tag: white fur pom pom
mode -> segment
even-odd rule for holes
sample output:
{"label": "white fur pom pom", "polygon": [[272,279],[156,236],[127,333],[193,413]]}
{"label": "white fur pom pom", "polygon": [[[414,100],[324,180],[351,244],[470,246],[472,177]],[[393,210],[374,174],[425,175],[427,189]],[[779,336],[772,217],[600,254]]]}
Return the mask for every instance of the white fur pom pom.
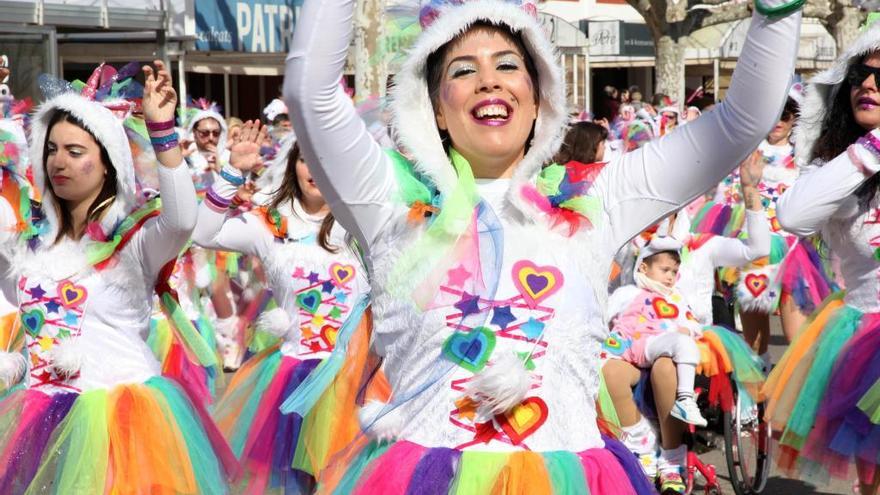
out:
{"label": "white fur pom pom", "polygon": [[369,437],[381,441],[389,441],[394,439],[401,433],[403,425],[400,415],[396,408],[392,408],[386,403],[374,400],[370,400],[358,411],[358,417],[361,428]]}
{"label": "white fur pom pom", "polygon": [[212,281],[211,272],[209,267],[205,266],[197,271],[195,275],[195,281],[196,287],[203,290],[207,288],[211,285]]}
{"label": "white fur pom pom", "polygon": [[85,350],[77,338],[67,338],[62,340],[52,348],[50,352],[51,358],[51,365],[55,372],[60,376],[72,377],[78,373],[82,367],[85,357]]}
{"label": "white fur pom pom", "polygon": [[474,377],[467,388],[467,395],[479,403],[481,413],[496,415],[506,412],[521,403],[525,398],[531,388],[532,380],[530,373],[526,369],[522,358],[513,353],[501,353],[497,359]]}
{"label": "white fur pom pom", "polygon": [[281,308],[275,308],[271,310],[263,312],[258,318],[256,322],[256,326],[257,330],[268,333],[276,337],[283,338],[287,335],[291,325],[291,321],[289,316],[285,310]]}
{"label": "white fur pom pom", "polygon": [[19,352],[0,352],[0,380],[7,389],[19,381],[23,376],[27,367],[27,362],[25,356]]}

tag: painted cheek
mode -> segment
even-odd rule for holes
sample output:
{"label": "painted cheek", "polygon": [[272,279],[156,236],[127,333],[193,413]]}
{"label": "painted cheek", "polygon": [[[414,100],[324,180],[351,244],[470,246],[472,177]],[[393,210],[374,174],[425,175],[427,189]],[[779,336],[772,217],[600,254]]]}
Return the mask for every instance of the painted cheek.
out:
{"label": "painted cheek", "polygon": [[86,176],[91,175],[95,168],[94,162],[90,161],[86,161],[83,166],[82,169],[82,174]]}

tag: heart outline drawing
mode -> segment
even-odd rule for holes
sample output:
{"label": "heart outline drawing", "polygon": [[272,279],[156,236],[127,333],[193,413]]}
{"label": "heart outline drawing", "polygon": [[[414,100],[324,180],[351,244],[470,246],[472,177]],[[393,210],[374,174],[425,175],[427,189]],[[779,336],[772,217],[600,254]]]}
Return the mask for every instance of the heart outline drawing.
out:
{"label": "heart outline drawing", "polygon": [[665,299],[661,297],[653,298],[652,306],[658,318],[671,319],[677,318],[680,314],[678,306],[665,300]]}

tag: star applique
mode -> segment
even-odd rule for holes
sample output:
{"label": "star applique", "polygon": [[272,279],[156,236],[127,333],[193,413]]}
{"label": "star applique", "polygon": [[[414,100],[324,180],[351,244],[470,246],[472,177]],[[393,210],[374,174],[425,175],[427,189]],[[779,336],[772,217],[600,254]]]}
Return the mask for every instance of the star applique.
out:
{"label": "star applique", "polygon": [[316,315],[312,318],[311,322],[313,326],[319,327],[325,324],[325,320],[324,316],[320,315]]}
{"label": "star applique", "polygon": [[310,283],[313,284],[317,284],[319,280],[319,275],[315,272],[310,272],[309,276],[307,277]]}
{"label": "star applique", "polygon": [[54,344],[54,340],[50,337],[47,336],[43,336],[38,340],[40,347],[42,351],[46,351],[50,350],[53,346]]}
{"label": "star applique", "polygon": [[471,277],[471,273],[465,269],[462,265],[457,265],[459,266],[447,272],[448,278],[448,284],[452,287],[464,287],[464,283]]}
{"label": "star applique", "polygon": [[347,294],[341,291],[337,291],[334,295],[338,303],[344,304],[347,300]]}
{"label": "star applique", "polygon": [[54,300],[50,300],[46,305],[47,313],[57,313],[60,308],[60,304]]}
{"label": "star applique", "polygon": [[63,319],[63,320],[66,324],[70,326],[74,326],[78,323],[78,319],[77,315],[71,312],[68,312]]}
{"label": "star applique", "polygon": [[297,278],[305,278],[305,276],[304,269],[301,267],[297,267],[293,273],[292,277]]}
{"label": "star applique", "polygon": [[476,413],[476,405],[469,397],[465,396],[454,402],[458,411],[457,413],[458,417],[464,420],[474,420]]}
{"label": "star applique", "polygon": [[64,328],[59,328],[57,335],[57,338],[61,339],[70,337],[70,332],[68,329]]}
{"label": "star applique", "polygon": [[342,316],[342,312],[339,307],[333,307],[330,311],[328,315],[331,318],[338,319]]}
{"label": "star applique", "polygon": [[502,306],[494,308],[493,317],[491,321],[492,324],[496,325],[502,329],[506,329],[508,325],[517,319],[511,314],[510,306]]}
{"label": "star applique", "polygon": [[516,352],[517,356],[519,357],[520,361],[524,361],[524,365],[527,371],[534,371],[536,367],[534,362],[532,358],[528,352]]}
{"label": "star applique", "polygon": [[41,299],[47,293],[41,287],[41,285],[37,284],[30,292],[31,296],[36,299]]}
{"label": "star applique", "polygon": [[332,293],[334,289],[334,285],[331,281],[327,281],[322,284],[322,291],[328,294]]}
{"label": "star applique", "polygon": [[316,341],[309,343],[309,347],[310,351],[314,352],[318,352],[322,351],[320,343]]}
{"label": "star applique", "polygon": [[312,331],[310,327],[304,325],[301,329],[302,334],[302,338],[307,340],[313,338],[315,335]]}
{"label": "star applique", "polygon": [[462,312],[462,316],[466,317],[472,314],[480,313],[478,302],[480,297],[464,292],[460,301],[454,304],[454,307]]}
{"label": "star applique", "polygon": [[545,324],[531,317],[526,323],[521,326],[521,329],[526,336],[530,339],[533,340],[539,337],[544,330]]}

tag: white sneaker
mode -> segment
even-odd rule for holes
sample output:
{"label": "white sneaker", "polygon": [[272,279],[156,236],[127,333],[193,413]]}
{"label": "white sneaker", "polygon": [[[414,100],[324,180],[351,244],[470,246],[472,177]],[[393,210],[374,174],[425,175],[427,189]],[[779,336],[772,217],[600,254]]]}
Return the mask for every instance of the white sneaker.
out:
{"label": "white sneaker", "polygon": [[702,427],[707,426],[707,421],[702,415],[693,397],[686,397],[676,401],[673,406],[669,415],[686,423]]}

